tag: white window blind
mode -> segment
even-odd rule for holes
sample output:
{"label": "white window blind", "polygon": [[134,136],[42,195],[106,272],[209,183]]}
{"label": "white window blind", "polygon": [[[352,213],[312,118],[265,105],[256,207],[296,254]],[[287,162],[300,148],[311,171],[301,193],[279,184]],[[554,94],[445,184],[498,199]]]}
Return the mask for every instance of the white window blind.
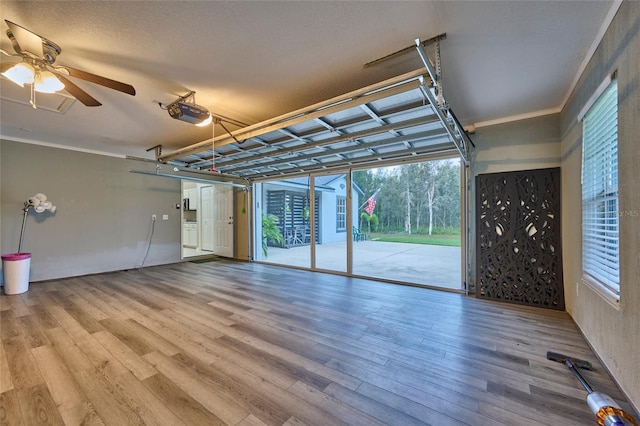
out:
{"label": "white window blind", "polygon": [[613,80],[586,113],[583,120],[582,196],[582,258],[584,278],[612,293],[619,299],[619,216],[618,193],[618,111],[617,80]]}

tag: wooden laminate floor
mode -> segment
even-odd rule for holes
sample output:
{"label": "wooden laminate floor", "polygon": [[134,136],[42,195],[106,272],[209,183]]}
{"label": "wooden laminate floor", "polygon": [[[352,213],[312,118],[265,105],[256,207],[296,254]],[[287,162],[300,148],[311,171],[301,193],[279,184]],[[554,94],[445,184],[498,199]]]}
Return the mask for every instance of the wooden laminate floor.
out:
{"label": "wooden laminate floor", "polygon": [[595,388],[617,399],[626,410],[630,408],[600,365],[566,313],[496,303],[456,294],[257,264],[219,261],[200,264],[186,263],[32,284],[29,293],[0,297],[0,424],[213,425],[423,425],[583,425],[596,424],[584,400],[587,395],[564,365],[546,360],[547,349],[595,361],[596,371],[584,373]]}

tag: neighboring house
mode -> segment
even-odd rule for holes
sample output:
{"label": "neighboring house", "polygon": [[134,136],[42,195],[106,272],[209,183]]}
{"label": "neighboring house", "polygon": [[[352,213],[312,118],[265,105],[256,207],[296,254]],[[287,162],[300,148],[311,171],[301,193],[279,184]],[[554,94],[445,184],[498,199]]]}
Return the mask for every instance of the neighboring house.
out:
{"label": "neighboring house", "polygon": [[[284,243],[281,247],[287,248],[297,246],[310,244],[311,238],[311,206],[307,178],[291,178],[286,180],[262,184],[262,204],[265,209],[265,213],[274,215],[279,218],[278,224],[281,232],[284,237]],[[351,231],[347,232],[347,219],[346,215],[347,191],[346,176],[342,175],[321,176],[315,178],[315,209],[317,213],[313,224],[316,236],[315,240],[317,244],[341,241],[345,241],[347,235],[351,235]],[[352,183],[353,224],[357,225],[359,200],[363,193],[356,183]]]}

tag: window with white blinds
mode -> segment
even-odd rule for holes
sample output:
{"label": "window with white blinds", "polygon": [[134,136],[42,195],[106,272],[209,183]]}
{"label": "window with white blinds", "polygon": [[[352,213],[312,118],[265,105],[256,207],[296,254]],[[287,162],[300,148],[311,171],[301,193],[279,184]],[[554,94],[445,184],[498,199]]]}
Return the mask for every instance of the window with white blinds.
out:
{"label": "window with white blinds", "polygon": [[583,123],[582,193],[582,258],[584,279],[601,288],[619,300],[619,212],[618,189],[618,105],[617,80],[614,79],[602,93],[584,116]]}
{"label": "window with white blinds", "polygon": [[346,197],[342,196],[337,196],[336,199],[337,203],[336,216],[336,231],[346,231]]}

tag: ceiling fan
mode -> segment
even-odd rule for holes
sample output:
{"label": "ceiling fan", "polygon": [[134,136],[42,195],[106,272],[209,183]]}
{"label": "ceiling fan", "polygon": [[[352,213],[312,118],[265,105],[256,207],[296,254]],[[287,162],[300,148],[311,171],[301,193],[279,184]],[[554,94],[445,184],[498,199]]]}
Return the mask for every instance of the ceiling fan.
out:
{"label": "ceiling fan", "polygon": [[8,37],[11,41],[13,48],[17,54],[10,54],[1,49],[2,53],[8,56],[21,58],[21,62],[0,62],[0,73],[18,85],[32,84],[31,91],[32,95],[31,104],[35,109],[34,92],[51,93],[64,89],[86,106],[94,107],[102,104],[66,77],[72,77],[83,80],[131,95],[135,95],[135,88],[130,85],[64,65],[55,65],[56,58],[61,52],[61,48],[53,42],[32,32],[21,26],[12,22],[5,20],[9,28],[6,32]]}

